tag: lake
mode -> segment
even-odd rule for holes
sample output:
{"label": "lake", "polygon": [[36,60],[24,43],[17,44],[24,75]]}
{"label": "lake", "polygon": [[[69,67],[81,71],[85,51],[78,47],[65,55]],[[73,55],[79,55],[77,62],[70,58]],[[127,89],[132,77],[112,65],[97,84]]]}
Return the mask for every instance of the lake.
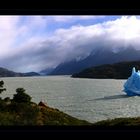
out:
{"label": "lake", "polygon": [[7,91],[2,93],[1,96],[3,98],[8,97],[12,98],[15,93],[16,88],[21,87],[25,88],[27,93],[32,97],[32,101],[38,103],[42,100],[46,102],[50,107],[57,108],[62,111],[77,118],[87,120],[91,122],[95,122],[97,121],[119,117],[127,117],[140,116],[140,97],[136,96],[132,97],[127,97],[123,91],[123,85],[126,80],[101,79],[88,79],[72,78],[69,76],[43,76],[41,77],[17,77],[1,78],[1,80],[4,80]]}

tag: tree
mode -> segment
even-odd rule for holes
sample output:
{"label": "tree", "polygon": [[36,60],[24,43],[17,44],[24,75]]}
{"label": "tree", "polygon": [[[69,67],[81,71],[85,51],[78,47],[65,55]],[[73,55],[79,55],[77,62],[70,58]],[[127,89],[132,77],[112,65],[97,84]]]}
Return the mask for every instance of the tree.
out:
{"label": "tree", "polygon": [[0,81],[0,94],[4,91],[6,91],[6,88],[3,88],[4,84],[4,81]]}
{"label": "tree", "polygon": [[29,103],[31,101],[31,97],[27,94],[25,93],[25,89],[23,88],[17,88],[16,90],[17,94],[14,94],[13,101],[20,103]]}

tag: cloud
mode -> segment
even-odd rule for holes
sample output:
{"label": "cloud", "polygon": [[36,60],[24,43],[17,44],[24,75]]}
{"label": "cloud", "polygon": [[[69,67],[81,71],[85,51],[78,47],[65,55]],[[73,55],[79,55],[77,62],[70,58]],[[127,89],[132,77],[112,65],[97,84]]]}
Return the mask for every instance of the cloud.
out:
{"label": "cloud", "polygon": [[[0,47],[2,51],[0,51],[0,55],[3,55],[8,52],[9,49],[12,49],[12,45],[13,46],[15,50],[16,44],[18,48],[20,44],[19,43],[21,39],[21,44],[25,43],[22,41],[26,41],[31,39],[29,38],[35,37],[40,35],[42,30],[44,30],[45,27],[46,29],[47,24],[46,20],[41,16],[0,16],[0,40],[1,44]],[[18,42],[18,44],[15,43]]]}
{"label": "cloud", "polygon": [[[9,42],[6,45],[6,41],[4,41],[3,46],[7,46],[0,54],[0,62],[1,66],[6,67],[12,70],[25,72],[26,71],[37,71],[41,70],[45,68],[54,67],[63,62],[69,61],[73,59],[83,59],[89,55],[92,51],[92,53],[98,48],[102,49],[107,48],[117,52],[119,49],[119,51],[124,47],[134,46],[136,49],[140,49],[140,19],[134,16],[123,16],[115,20],[112,20],[101,23],[95,24],[88,26],[78,25],[74,25],[67,29],[62,28],[57,30],[50,36],[42,36],[40,30],[46,29],[48,25],[48,17],[44,17],[28,17],[22,21],[25,22],[20,23],[22,17],[18,17],[7,19],[13,24],[1,23],[4,25],[0,25],[0,31],[2,30],[1,26],[5,26],[3,33],[6,32],[3,39],[1,35],[0,40],[4,40],[7,38]],[[9,47],[11,42],[12,44],[21,33],[21,40],[18,47]],[[76,17],[71,16],[69,17],[59,17],[55,18],[56,21],[63,22],[71,19]],[[87,19],[92,17],[82,17],[78,17]],[[91,18],[96,18],[95,16]]]}
{"label": "cloud", "polygon": [[12,43],[13,45],[15,38],[17,34],[17,32],[15,32],[16,28],[16,25],[18,21],[19,17],[17,16],[0,16],[0,47],[1,51],[0,52],[0,56],[5,54],[8,50]]}

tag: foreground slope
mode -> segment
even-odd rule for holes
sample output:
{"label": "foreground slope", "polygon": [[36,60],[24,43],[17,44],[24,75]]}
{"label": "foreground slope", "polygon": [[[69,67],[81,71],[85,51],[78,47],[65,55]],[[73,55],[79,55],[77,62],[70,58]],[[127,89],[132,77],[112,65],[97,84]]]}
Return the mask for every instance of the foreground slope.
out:
{"label": "foreground slope", "polygon": [[37,105],[36,103],[31,103],[29,104],[25,103],[21,103],[11,102],[10,104],[7,102],[1,100],[0,103],[0,125],[37,125],[88,125],[92,124],[88,122],[83,120],[80,120],[69,115],[60,111],[57,109],[52,108],[48,106],[44,107],[44,106]]}
{"label": "foreground slope", "polygon": [[[0,98],[0,125],[28,125],[26,126],[33,125],[89,125],[92,124],[84,120],[80,120],[71,116],[56,109],[50,107],[45,103],[41,102],[38,104],[35,103],[31,101],[32,97],[26,93],[25,89],[23,88],[17,88],[16,90],[16,94],[14,94],[12,99],[8,98],[10,97],[3,98],[5,99]],[[8,89],[4,88],[4,81],[0,81],[0,94],[6,90]]]}
{"label": "foreground slope", "polygon": [[134,118],[128,117],[130,118],[118,118],[105,120],[94,123],[94,126],[100,126],[104,127],[108,126],[106,127],[111,126],[115,127],[118,126],[122,126],[120,127],[125,126],[129,127],[134,126],[139,126],[140,128],[140,117],[132,117]]}

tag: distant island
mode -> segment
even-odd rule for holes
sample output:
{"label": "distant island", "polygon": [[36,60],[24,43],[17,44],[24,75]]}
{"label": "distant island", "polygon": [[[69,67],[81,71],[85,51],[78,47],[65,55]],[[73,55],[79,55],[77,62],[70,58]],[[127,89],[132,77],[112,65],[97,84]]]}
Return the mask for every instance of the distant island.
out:
{"label": "distant island", "polygon": [[9,70],[5,68],[0,67],[0,77],[18,77],[31,76],[40,76],[40,74],[35,72],[34,72],[20,73]]}
{"label": "distant island", "polygon": [[72,77],[75,78],[89,78],[106,79],[126,79],[131,75],[132,69],[134,66],[136,69],[140,69],[140,61],[129,61],[125,62],[121,62],[112,64],[107,64],[94,67],[91,67],[84,70],[78,73],[73,74]]}

